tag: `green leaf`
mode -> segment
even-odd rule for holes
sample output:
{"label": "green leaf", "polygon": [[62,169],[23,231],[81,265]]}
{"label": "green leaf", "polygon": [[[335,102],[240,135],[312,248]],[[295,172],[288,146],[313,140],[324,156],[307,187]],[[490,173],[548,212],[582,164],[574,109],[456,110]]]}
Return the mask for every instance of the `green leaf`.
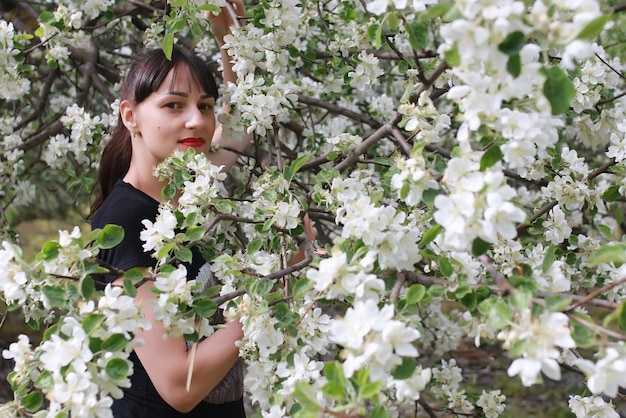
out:
{"label": "green leaf", "polygon": [[328,381],[333,381],[338,382],[342,384],[346,384],[346,378],[342,366],[336,361],[325,363],[324,368],[324,375]]}
{"label": "green leaf", "polygon": [[294,298],[297,298],[302,296],[314,287],[314,281],[307,279],[305,276],[296,280],[294,286],[292,293]]}
{"label": "green leaf", "polygon": [[177,17],[169,21],[167,25],[169,32],[174,33],[172,34],[178,33],[182,30],[187,26],[187,21],[185,18],[181,17]]}
{"label": "green leaf", "polygon": [[430,228],[422,237],[421,241],[420,242],[420,246],[424,246],[428,244],[433,241],[440,232],[442,228],[440,224],[436,224]]}
{"label": "green leaf", "polygon": [[496,145],[492,145],[484,152],[481,158],[480,163],[480,171],[484,171],[494,165],[499,161],[500,161],[503,155],[500,148]]}
{"label": "green leaf", "polygon": [[193,226],[195,227],[191,227],[186,230],[186,235],[188,240],[194,242],[199,240],[203,238],[205,233],[205,229],[199,226]]}
{"label": "green leaf", "polygon": [[57,323],[45,329],[45,330],[43,334],[43,340],[50,340],[52,335],[60,332],[60,328],[58,323]]}
{"label": "green leaf", "polygon": [[617,317],[620,329],[622,330],[626,330],[626,301],[624,301],[618,306],[617,311]]}
{"label": "green leaf", "polygon": [[81,325],[86,334],[89,335],[94,331],[97,330],[105,319],[106,318],[104,314],[92,313],[83,318]]}
{"label": "green leaf", "polygon": [[327,395],[335,399],[343,400],[345,397],[345,386],[339,382],[333,381],[327,381],[322,387],[322,392]]}
{"label": "green leaf", "polygon": [[135,285],[135,281],[134,281],[127,277],[124,277],[123,282],[124,292],[130,297],[134,298],[137,294],[137,288]]}
{"label": "green leaf", "polygon": [[393,374],[394,379],[401,380],[407,379],[412,376],[416,369],[416,363],[412,358],[402,357],[402,363],[394,369]]}
{"label": "green leaf", "polygon": [[518,287],[518,290],[510,295],[510,300],[512,304],[516,307],[519,312],[523,311],[527,308],[531,306],[533,297],[533,295],[530,291],[524,290],[520,290]]}
{"label": "green leaf", "polygon": [[95,291],[95,283],[92,277],[90,276],[84,276],[80,281],[79,285],[81,297],[88,299]]}
{"label": "green leaf", "polygon": [[51,372],[47,370],[44,370],[37,378],[35,382],[35,387],[36,387],[45,391],[52,389],[54,386],[54,377],[53,377]]}
{"label": "green leaf", "polygon": [[507,71],[515,78],[517,78],[521,73],[521,59],[520,55],[514,55],[510,57],[509,58],[507,62]]}
{"label": "green leaf", "polygon": [[144,273],[142,269],[138,268],[135,267],[128,270],[124,273],[124,278],[131,280],[133,282],[138,282],[144,279]]}
{"label": "green leaf", "polygon": [[436,298],[441,296],[445,294],[445,287],[441,285],[433,285],[428,288],[427,293],[429,295]]}
{"label": "green leaf", "polygon": [[259,239],[261,238],[256,238],[248,243],[246,250],[248,254],[253,254],[259,250],[263,245],[263,240]]}
{"label": "green leaf", "polygon": [[262,232],[264,233],[269,232],[274,222],[274,219],[272,218],[268,219],[267,219],[262,226],[261,231]]}
{"label": "green leaf", "polygon": [[273,281],[266,279],[261,279],[253,282],[249,289],[248,293],[255,294],[261,296],[265,295],[272,290],[274,283]]}
{"label": "green leaf", "polygon": [[527,42],[527,39],[523,32],[519,31],[514,31],[516,32],[509,33],[503,41],[499,44],[498,49],[502,52],[510,57],[513,56],[518,55],[521,50]]}
{"label": "green leaf", "polygon": [[367,399],[371,399],[377,396],[380,392],[384,385],[384,383],[379,381],[370,382],[360,387],[360,394],[362,398]]}
{"label": "green leaf", "polygon": [[415,51],[419,51],[426,47],[428,43],[429,36],[428,29],[425,24],[419,21],[410,21],[406,23],[405,28],[408,35],[408,39],[411,46]]}
{"label": "green leaf", "polygon": [[186,247],[182,247],[180,248],[176,248],[174,251],[175,257],[182,262],[191,263],[193,259],[193,255],[192,250]]}
{"label": "green leaf", "polygon": [[590,256],[587,263],[590,267],[594,267],[600,264],[609,263],[618,263],[620,264],[626,261],[626,244],[616,244],[614,245],[610,245],[604,246],[600,248],[594,253]]}
{"label": "green leaf", "polygon": [[599,224],[598,223],[597,228],[604,236],[608,238],[612,238],[613,236],[613,230],[608,226],[603,224]]}
{"label": "green leaf", "polygon": [[59,243],[52,241],[47,241],[43,246],[39,254],[39,258],[44,261],[48,261],[53,260],[57,258],[59,254],[59,250],[61,247]]}
{"label": "green leaf", "polygon": [[43,11],[39,16],[39,20],[41,23],[45,23],[49,24],[54,21],[54,15],[52,12],[48,11]]}
{"label": "green leaf", "polygon": [[439,261],[439,265],[440,271],[444,277],[448,277],[452,276],[453,272],[453,268],[451,262],[447,259],[442,257]]}
{"label": "green leaf", "polygon": [[381,48],[382,44],[383,36],[382,31],[382,27],[380,24],[374,23],[367,28],[368,37],[372,43],[373,47],[377,49]]}
{"label": "green leaf", "polygon": [[164,187],[161,192],[161,196],[163,201],[168,201],[172,199],[175,195],[177,191],[176,185],[171,183],[167,183]]}
{"label": "green leaf", "polygon": [[561,312],[565,310],[569,307],[571,303],[570,299],[562,295],[552,295],[545,298],[546,307],[549,311],[554,312]]}
{"label": "green leaf", "polygon": [[460,304],[463,306],[467,307],[469,311],[473,312],[476,308],[478,303],[478,296],[476,292],[474,291],[470,291],[470,292],[462,296],[459,300]]}
{"label": "green leaf", "polygon": [[543,87],[543,93],[551,105],[553,115],[559,115],[565,113],[569,108],[572,100],[576,94],[576,90],[572,82],[564,71],[560,68],[556,66],[551,66],[553,67],[543,69],[542,71],[546,77],[546,80]]}
{"label": "green leaf", "polygon": [[460,65],[461,64],[461,60],[460,55],[458,51],[458,44],[455,42],[450,49],[449,49],[444,52],[444,56],[447,63],[452,67],[456,67]]}
{"label": "green leaf", "polygon": [[306,154],[299,157],[295,160],[294,160],[290,166],[291,170],[291,176],[287,179],[289,180],[302,168],[307,161],[311,159],[311,155],[310,154]]}
{"label": "green leaf", "polygon": [[274,317],[280,322],[284,325],[293,324],[299,321],[300,317],[297,313],[293,312],[286,303],[280,302],[273,306]]}
{"label": "green leaf", "polygon": [[37,411],[42,407],[44,399],[42,393],[38,391],[35,391],[30,393],[21,399],[21,404],[28,412],[33,413]]}
{"label": "green leaf", "polygon": [[408,83],[408,84],[404,92],[401,97],[399,102],[401,103],[405,103],[409,102],[415,90],[415,86],[414,83]]}
{"label": "green leaf", "polygon": [[497,300],[493,305],[489,313],[489,318],[495,328],[498,329],[502,328],[508,325],[512,317],[512,315],[508,305],[501,300]]}
{"label": "green leaf", "polygon": [[118,380],[125,379],[129,372],[129,366],[127,361],[123,359],[119,358],[113,358],[106,363],[105,370],[106,374],[113,380]]}
{"label": "green leaf", "polygon": [[334,170],[321,170],[320,172],[316,174],[316,182],[322,184],[328,184],[332,182],[334,178],[338,177],[338,172]]}
{"label": "green leaf", "polygon": [[322,409],[317,400],[317,393],[315,389],[304,381],[296,381],[295,388],[293,394],[294,398],[305,411],[315,413],[319,413]]}
{"label": "green leaf", "polygon": [[99,234],[96,239],[96,241],[100,248],[105,249],[109,249],[114,247],[122,241],[124,237],[124,230],[121,226],[109,224],[104,226],[104,227]]}
{"label": "green leaf", "polygon": [[156,259],[161,259],[169,256],[170,252],[176,249],[176,244],[173,242],[167,242],[157,251],[156,255]]}
{"label": "green leaf", "polygon": [[443,14],[442,19],[443,22],[451,22],[461,18],[463,18],[463,16],[458,6],[454,5],[451,7]]}
{"label": "green leaf", "polygon": [[549,270],[556,259],[556,253],[557,249],[554,245],[550,245],[546,251],[542,264],[542,272],[545,273]]}
{"label": "green leaf", "polygon": [[101,349],[108,352],[115,352],[120,351],[125,348],[129,341],[126,338],[123,334],[113,334],[105,340],[102,344]]}
{"label": "green leaf", "polygon": [[199,10],[206,11],[208,11],[218,13],[221,11],[221,8],[215,5],[209,4],[204,4],[199,7]]}
{"label": "green leaf", "polygon": [[423,12],[419,16],[420,20],[427,23],[431,23],[434,19],[443,15],[449,11],[453,7],[453,3],[449,2],[445,2],[443,3],[435,4],[429,7]]}
{"label": "green leaf", "polygon": [[577,38],[584,40],[590,40],[602,32],[603,29],[607,22],[613,18],[613,13],[606,13],[588,22],[578,35]]}
{"label": "green leaf", "polygon": [[475,238],[472,244],[472,252],[473,256],[477,257],[481,255],[486,253],[490,246],[490,243],[489,243],[485,241],[480,238]]}
{"label": "green leaf", "polygon": [[577,347],[582,348],[589,348],[595,346],[596,342],[593,332],[588,328],[576,322],[570,321],[571,335],[576,344]]}
{"label": "green leaf", "polygon": [[201,300],[193,304],[193,310],[199,315],[203,317],[208,318],[215,314],[217,310],[217,305],[214,301],[210,300]]}
{"label": "green leaf", "polygon": [[468,284],[464,283],[459,283],[457,287],[454,292],[455,297],[458,299],[472,292],[472,289]]}
{"label": "green leaf", "polygon": [[614,185],[609,187],[608,187],[602,195],[602,199],[607,202],[614,202],[620,199],[621,195],[619,191],[620,186]]}
{"label": "green leaf", "polygon": [[370,418],[389,418],[389,415],[386,410],[382,405],[378,405],[373,409],[371,413]]}
{"label": "green leaf", "polygon": [[52,307],[63,307],[67,302],[67,292],[61,287],[57,285],[47,285],[42,288],[42,291]]}
{"label": "green leaf", "polygon": [[426,293],[426,287],[421,284],[414,284],[409,287],[407,292],[406,301],[407,304],[414,304],[418,303],[422,300]]}
{"label": "green leaf", "polygon": [[225,214],[229,214],[232,213],[233,209],[233,204],[230,200],[224,199],[214,199],[212,203],[213,203],[214,207],[220,212]]}
{"label": "green leaf", "polygon": [[164,37],[163,39],[162,48],[165,55],[168,60],[171,60],[172,55],[173,51],[174,41],[174,34],[172,33],[167,33]]}

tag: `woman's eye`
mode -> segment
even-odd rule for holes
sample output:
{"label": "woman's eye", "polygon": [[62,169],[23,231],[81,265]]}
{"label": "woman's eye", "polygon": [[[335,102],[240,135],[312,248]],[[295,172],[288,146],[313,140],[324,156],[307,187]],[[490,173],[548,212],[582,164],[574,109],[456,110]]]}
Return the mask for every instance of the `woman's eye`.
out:
{"label": "woman's eye", "polygon": [[178,103],[172,102],[174,103],[168,103],[164,106],[171,109],[175,109],[180,108],[180,104]]}
{"label": "woman's eye", "polygon": [[214,105],[210,103],[204,103],[206,104],[201,104],[197,107],[199,107],[199,109],[207,111],[212,111],[214,107]]}

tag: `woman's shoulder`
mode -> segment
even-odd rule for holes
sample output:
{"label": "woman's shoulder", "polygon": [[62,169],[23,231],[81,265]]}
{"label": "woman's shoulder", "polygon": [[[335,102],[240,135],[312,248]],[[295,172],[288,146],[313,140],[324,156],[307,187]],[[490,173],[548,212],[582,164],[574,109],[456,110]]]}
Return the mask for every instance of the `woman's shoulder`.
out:
{"label": "woman's shoulder", "polygon": [[159,203],[151,197],[137,189],[130,184],[119,180],[115,185],[111,193],[104,201],[93,217],[92,222],[92,228],[100,228],[107,224],[115,224],[119,225],[140,223],[144,219],[154,220],[158,211]]}

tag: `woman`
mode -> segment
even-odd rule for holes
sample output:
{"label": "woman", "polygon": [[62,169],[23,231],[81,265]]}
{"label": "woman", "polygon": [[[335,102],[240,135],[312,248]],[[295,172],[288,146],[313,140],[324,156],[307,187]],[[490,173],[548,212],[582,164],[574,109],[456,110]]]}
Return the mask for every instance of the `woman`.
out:
{"label": "woman", "polygon": [[[98,181],[102,194],[92,208],[92,228],[101,228],[108,224],[121,225],[125,231],[124,241],[115,248],[101,252],[102,260],[124,271],[132,267],[155,266],[155,259],[143,251],[139,237],[143,219],[155,220],[164,184],[152,175],[154,167],[178,149],[194,148],[199,152],[208,152],[212,141],[221,142],[221,129],[217,129],[214,108],[217,95],[216,83],[206,65],[194,55],[175,48],[170,62],[161,51],[153,51],[135,60],[129,70],[122,88],[119,123],[103,153]],[[150,291],[151,282],[139,287],[136,299],[153,328],[135,335],[144,342],[130,355],[134,365],[131,388],[126,390],[123,398],[114,402],[113,411],[115,417],[226,417],[230,418],[245,417],[242,399],[242,376],[236,343],[243,336],[241,324],[235,321],[228,323],[198,345],[193,370],[193,378],[188,391],[186,385],[190,354],[183,338],[164,337],[163,325],[154,319],[149,300],[156,298]],[[219,16],[211,16],[211,29],[220,47],[233,22],[231,15],[223,11]],[[224,150],[210,156],[212,163],[230,168],[236,161],[238,154]],[[224,83],[236,81],[227,53],[222,49]],[[241,151],[249,143],[249,137],[241,141],[230,141],[229,147]],[[188,277],[195,278],[201,266],[196,262],[188,268]],[[232,2],[238,15],[244,15],[243,2],[237,0]],[[112,276],[109,281],[120,280]]]}

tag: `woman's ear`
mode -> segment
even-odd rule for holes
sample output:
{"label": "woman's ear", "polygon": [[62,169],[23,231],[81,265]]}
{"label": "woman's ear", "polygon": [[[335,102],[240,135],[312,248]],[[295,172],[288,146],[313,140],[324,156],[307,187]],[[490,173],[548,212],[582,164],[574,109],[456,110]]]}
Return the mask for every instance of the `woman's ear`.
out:
{"label": "woman's ear", "polygon": [[135,112],[135,108],[133,104],[127,100],[123,100],[120,104],[119,109],[122,121],[126,127],[130,132],[135,132],[138,128]]}

